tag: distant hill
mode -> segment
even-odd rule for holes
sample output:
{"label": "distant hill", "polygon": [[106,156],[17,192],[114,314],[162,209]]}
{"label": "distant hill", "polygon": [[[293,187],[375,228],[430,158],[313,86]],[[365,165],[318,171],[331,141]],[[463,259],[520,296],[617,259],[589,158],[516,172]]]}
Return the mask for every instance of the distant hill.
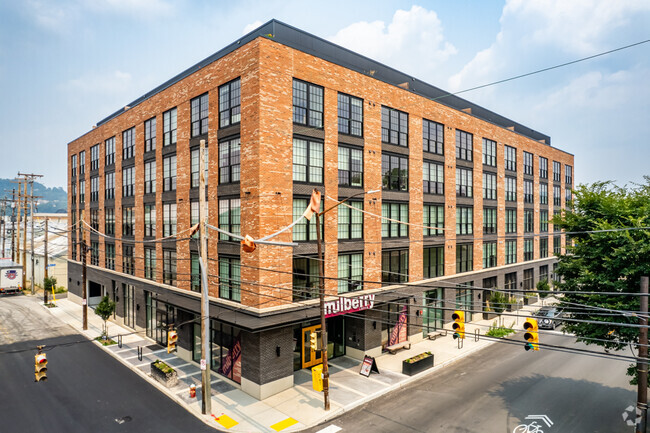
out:
{"label": "distant hill", "polygon": [[[67,213],[67,193],[62,187],[49,188],[38,182],[34,182],[34,195],[43,197],[37,200],[36,212],[43,213]],[[5,198],[11,199],[12,189],[18,188],[18,184],[11,183],[12,179],[0,179],[0,198],[7,197]]]}

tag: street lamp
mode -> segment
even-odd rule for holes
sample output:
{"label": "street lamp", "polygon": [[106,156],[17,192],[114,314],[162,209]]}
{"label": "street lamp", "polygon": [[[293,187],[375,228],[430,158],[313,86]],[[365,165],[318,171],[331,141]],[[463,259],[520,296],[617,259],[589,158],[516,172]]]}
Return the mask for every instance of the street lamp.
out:
{"label": "street lamp", "polygon": [[[323,379],[324,407],[325,411],[330,409],[329,394],[329,379],[327,351],[327,338],[325,317],[324,310],[324,298],[325,294],[324,279],[324,262],[322,248],[322,243],[320,227],[320,216],[353,198],[365,194],[370,194],[380,192],[380,190],[372,190],[367,192],[363,191],[353,195],[322,211],[315,213],[315,218],[317,238],[317,248],[319,264],[319,290],[320,308],[321,330],[321,346],[323,365],[323,371],[322,369]],[[317,196],[321,194],[317,189],[313,189]]]}

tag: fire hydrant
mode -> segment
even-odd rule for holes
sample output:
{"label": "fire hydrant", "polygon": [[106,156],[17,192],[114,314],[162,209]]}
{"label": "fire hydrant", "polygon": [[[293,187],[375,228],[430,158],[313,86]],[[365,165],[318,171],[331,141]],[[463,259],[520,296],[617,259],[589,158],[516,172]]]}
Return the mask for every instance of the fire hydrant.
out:
{"label": "fire hydrant", "polygon": [[195,398],[196,396],[196,385],[192,384],[191,384],[189,389],[190,393],[190,398]]}

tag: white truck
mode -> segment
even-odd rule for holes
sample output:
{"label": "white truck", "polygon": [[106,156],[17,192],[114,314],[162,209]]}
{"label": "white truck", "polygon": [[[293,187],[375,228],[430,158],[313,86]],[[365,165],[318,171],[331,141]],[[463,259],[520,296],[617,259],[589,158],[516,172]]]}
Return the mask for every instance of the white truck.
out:
{"label": "white truck", "polygon": [[12,293],[17,293],[22,289],[21,284],[22,283],[23,267],[19,264],[14,262],[10,259],[0,259],[0,295]]}

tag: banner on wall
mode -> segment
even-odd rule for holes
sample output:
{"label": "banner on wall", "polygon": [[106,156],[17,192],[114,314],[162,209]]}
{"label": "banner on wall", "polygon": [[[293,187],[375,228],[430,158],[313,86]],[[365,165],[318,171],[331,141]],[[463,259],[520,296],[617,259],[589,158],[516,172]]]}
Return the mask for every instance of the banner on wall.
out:
{"label": "banner on wall", "polygon": [[397,323],[391,332],[388,344],[390,346],[407,340],[407,306],[403,305],[400,313],[399,318]]}
{"label": "banner on wall", "polygon": [[229,378],[238,383],[241,383],[241,339],[240,334],[235,337],[233,342],[233,346],[224,358],[219,373]]}

